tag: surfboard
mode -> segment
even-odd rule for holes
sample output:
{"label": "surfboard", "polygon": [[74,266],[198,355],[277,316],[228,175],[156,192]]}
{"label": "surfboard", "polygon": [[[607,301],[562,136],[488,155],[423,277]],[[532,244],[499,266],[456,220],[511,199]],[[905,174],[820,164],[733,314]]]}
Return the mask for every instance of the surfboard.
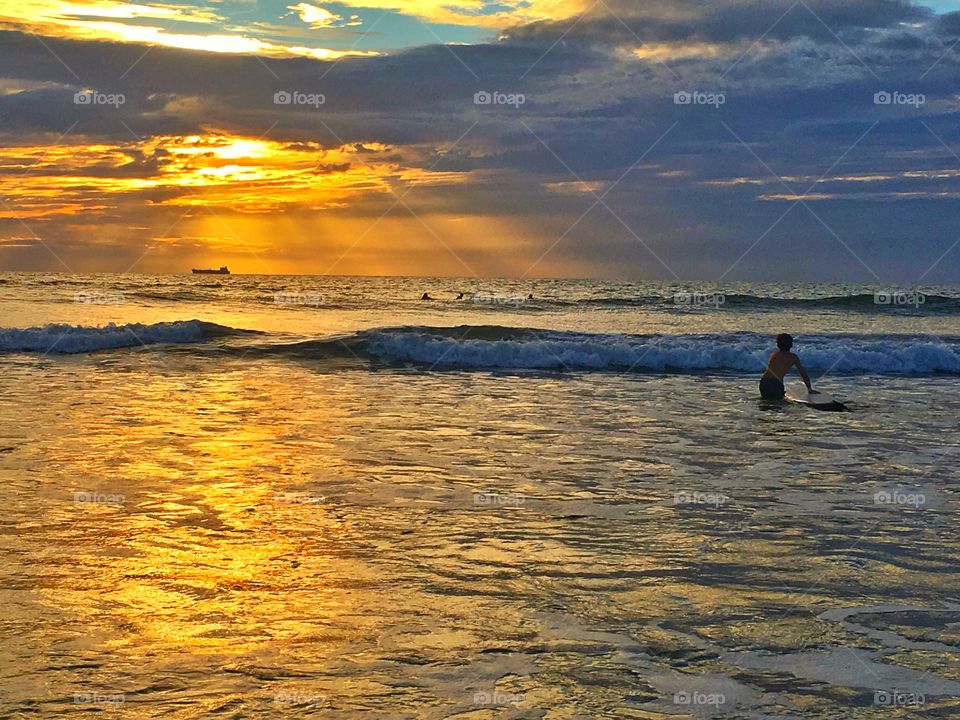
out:
{"label": "surfboard", "polygon": [[848,411],[847,407],[827,393],[821,392],[811,394],[807,392],[805,387],[787,389],[786,399],[791,402],[808,406],[818,410],[835,411]]}

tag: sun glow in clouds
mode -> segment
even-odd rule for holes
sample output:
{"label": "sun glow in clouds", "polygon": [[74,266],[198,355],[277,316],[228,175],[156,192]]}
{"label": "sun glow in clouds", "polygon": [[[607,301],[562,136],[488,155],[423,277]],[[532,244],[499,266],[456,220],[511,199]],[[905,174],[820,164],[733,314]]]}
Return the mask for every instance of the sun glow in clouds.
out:
{"label": "sun glow in clouds", "polygon": [[212,134],[204,136],[168,136],[121,147],[108,145],[15,147],[0,150],[0,193],[10,199],[11,210],[0,210],[0,217],[35,217],[86,213],[120,207],[125,201],[138,199],[153,205],[218,207],[238,213],[267,213],[290,209],[318,210],[341,206],[370,195],[389,195],[394,184],[405,186],[417,184],[447,185],[468,182],[468,173],[432,172],[398,163],[399,148],[378,143],[327,148],[317,143],[284,143],[268,140]]}
{"label": "sun glow in clouds", "polygon": [[176,5],[127,3],[110,0],[95,0],[91,2],[63,2],[59,0],[21,0],[0,5],[0,22],[24,23],[30,25],[56,25],[63,26],[87,24],[92,19],[129,20],[141,18],[198,24],[211,24],[223,20],[220,16],[208,9]]}
{"label": "sun glow in clouds", "polygon": [[[207,2],[190,5],[159,2],[124,3],[114,0],[69,1],[65,0],[26,0],[0,3],[0,29],[25,31],[40,36],[77,40],[90,40],[146,44],[217,53],[252,54],[270,57],[307,57],[320,60],[334,60],[348,56],[376,55],[389,48],[400,47],[394,38],[385,38],[386,45],[371,47],[378,35],[389,33],[390,20],[383,24],[379,33],[369,36],[351,28],[380,22],[383,17],[415,19],[432,26],[431,34],[438,42],[452,41],[468,28],[485,33],[531,22],[564,20],[591,10],[589,0],[452,0],[448,3],[424,0],[344,0],[337,5],[356,9],[358,14],[338,14],[317,0],[274,5],[259,3],[249,9],[236,3]],[[463,30],[452,35],[446,30],[454,25]]]}

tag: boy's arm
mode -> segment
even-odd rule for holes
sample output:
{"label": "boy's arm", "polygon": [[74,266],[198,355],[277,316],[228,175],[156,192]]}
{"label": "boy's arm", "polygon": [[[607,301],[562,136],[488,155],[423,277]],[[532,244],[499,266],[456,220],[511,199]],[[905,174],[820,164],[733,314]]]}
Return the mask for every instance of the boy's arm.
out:
{"label": "boy's arm", "polygon": [[817,392],[813,390],[809,376],[799,359],[795,354],[794,357],[794,363],[809,393]]}

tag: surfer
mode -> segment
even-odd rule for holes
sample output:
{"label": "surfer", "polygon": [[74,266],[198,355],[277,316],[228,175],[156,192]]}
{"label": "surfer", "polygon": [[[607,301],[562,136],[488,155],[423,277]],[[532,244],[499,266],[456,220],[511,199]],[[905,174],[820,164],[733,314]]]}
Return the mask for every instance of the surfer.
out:
{"label": "surfer", "polygon": [[462,292],[460,292],[457,297],[456,299],[459,300],[463,300],[464,298],[464,293]]}
{"label": "surfer", "polygon": [[784,377],[791,367],[795,366],[810,394],[818,392],[812,388],[809,376],[796,354],[792,353],[793,339],[791,335],[783,333],[776,336],[776,342],[778,349],[771,354],[768,360],[767,367],[759,383],[760,393],[765,400],[781,400],[785,397]]}
{"label": "surfer", "polygon": [[429,295],[430,294],[425,292],[421,297],[421,301],[430,301],[434,299]]}

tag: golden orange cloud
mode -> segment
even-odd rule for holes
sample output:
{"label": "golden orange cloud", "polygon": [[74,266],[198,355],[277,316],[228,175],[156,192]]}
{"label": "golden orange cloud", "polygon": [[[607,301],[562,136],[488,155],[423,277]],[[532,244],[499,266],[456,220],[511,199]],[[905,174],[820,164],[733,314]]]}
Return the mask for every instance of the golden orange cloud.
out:
{"label": "golden orange cloud", "polygon": [[731,43],[701,42],[671,42],[669,43],[646,43],[629,51],[629,55],[637,59],[658,62],[667,62],[681,60],[735,58],[749,51],[755,59],[758,55],[769,52],[778,46],[773,42],[761,43],[735,42]]}
{"label": "golden orange cloud", "polygon": [[11,147],[0,149],[0,194],[7,197],[8,208],[0,208],[0,217],[38,217],[84,213],[111,208],[127,197],[136,197],[153,205],[221,207],[239,213],[268,213],[293,207],[318,210],[343,206],[360,195],[391,195],[391,190],[419,184],[446,185],[469,182],[469,173],[429,171],[398,162],[399,148],[372,142],[357,146],[326,147],[316,143],[289,143],[211,133],[203,136],[161,136],[121,146],[100,144]]}
{"label": "golden orange cloud", "polygon": [[390,10],[417,17],[425,21],[501,29],[512,25],[545,20],[560,20],[583,14],[597,5],[589,0],[500,0],[496,12],[490,13],[488,3],[482,0],[341,0],[342,4],[352,7]]}

